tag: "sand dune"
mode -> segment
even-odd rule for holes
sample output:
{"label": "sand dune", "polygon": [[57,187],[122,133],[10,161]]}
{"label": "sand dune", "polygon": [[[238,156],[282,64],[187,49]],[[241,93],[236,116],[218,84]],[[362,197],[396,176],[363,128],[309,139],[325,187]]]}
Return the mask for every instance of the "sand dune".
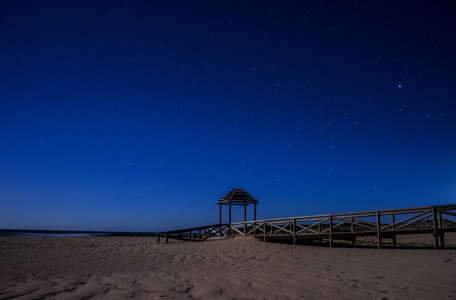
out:
{"label": "sand dune", "polygon": [[311,246],[295,246],[262,242],[250,237],[207,241],[199,243],[170,240],[170,244],[157,244],[154,237],[0,237],[0,299],[121,299],[130,298],[153,299],[441,299],[456,297],[456,248],[439,250],[417,249],[332,248]]}

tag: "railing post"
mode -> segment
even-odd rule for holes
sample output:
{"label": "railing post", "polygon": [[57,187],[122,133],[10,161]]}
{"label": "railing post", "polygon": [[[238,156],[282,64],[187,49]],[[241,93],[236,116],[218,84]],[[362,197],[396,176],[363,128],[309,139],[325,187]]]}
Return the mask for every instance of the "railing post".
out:
{"label": "railing post", "polygon": [[265,220],[263,226],[264,226],[263,241],[266,242],[266,236],[267,224]]}
{"label": "railing post", "polygon": [[[440,211],[438,212],[439,220],[439,228],[442,229],[443,229],[444,225],[443,221],[442,212]],[[443,248],[445,247],[444,236],[444,231],[442,230],[440,234],[440,247]]]}
{"label": "railing post", "polygon": [[333,224],[332,215],[330,215],[329,218],[329,243],[331,248],[333,245],[333,241],[332,230]]}
{"label": "railing post", "polygon": [[293,245],[296,245],[296,218],[294,218],[293,221],[293,226],[292,224],[293,228]]}
{"label": "railing post", "polygon": [[161,234],[157,233],[157,243],[160,243],[160,235]]}
{"label": "railing post", "polygon": [[[391,221],[393,225],[392,226],[392,230],[395,231],[395,216],[394,212],[391,216]],[[397,234],[393,233],[393,247],[396,248],[397,242],[396,235]]]}
{"label": "railing post", "polygon": [[168,244],[169,240],[169,235],[167,232],[165,235],[165,243]]}
{"label": "railing post", "polygon": [[381,232],[380,234],[381,227],[380,212],[378,211],[376,212],[377,228],[377,235],[378,245],[378,249],[381,249]]}
{"label": "railing post", "polygon": [[[350,220],[350,227],[351,233],[354,233],[354,217],[351,217]],[[355,235],[352,239],[352,245],[354,248],[356,241],[356,237]]]}
{"label": "railing post", "polygon": [[432,208],[433,222],[433,226],[434,244],[434,249],[438,249],[438,242],[437,225],[437,217],[436,208],[434,205]]}
{"label": "railing post", "polygon": [[202,228],[198,229],[198,241],[201,241],[201,229]]}

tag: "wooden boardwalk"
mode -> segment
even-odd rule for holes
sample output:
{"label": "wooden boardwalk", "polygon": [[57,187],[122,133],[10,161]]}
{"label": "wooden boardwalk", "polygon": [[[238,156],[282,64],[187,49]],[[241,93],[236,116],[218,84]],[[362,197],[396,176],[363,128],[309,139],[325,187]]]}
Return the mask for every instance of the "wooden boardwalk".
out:
{"label": "wooden boardwalk", "polygon": [[331,248],[336,240],[342,240],[351,241],[354,246],[357,238],[371,236],[376,238],[378,249],[382,248],[382,240],[391,239],[394,247],[396,246],[396,237],[400,235],[421,234],[432,234],[434,241],[434,249],[445,248],[445,232],[456,232],[456,204],[441,205],[400,209],[383,210],[349,213],[318,215],[275,219],[259,220],[204,226],[157,233],[158,242],[164,237],[167,243],[169,238],[176,238],[191,241],[203,241],[212,237],[231,237],[237,234],[245,236],[252,235],[265,241],[287,240],[295,244],[302,240],[327,240]]}

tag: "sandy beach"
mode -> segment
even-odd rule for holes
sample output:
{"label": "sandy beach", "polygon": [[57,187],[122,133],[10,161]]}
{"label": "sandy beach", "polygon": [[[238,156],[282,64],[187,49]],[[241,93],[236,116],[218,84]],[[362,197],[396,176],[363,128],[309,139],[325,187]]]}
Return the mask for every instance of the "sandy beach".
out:
{"label": "sandy beach", "polygon": [[205,241],[200,243],[171,240],[169,244],[157,243],[154,237],[0,237],[0,299],[123,299],[128,298],[151,299],[444,299],[456,297],[456,252],[454,235],[448,235],[447,244],[450,248],[440,250],[418,249],[333,248],[313,246],[297,246],[262,242],[251,237]]}

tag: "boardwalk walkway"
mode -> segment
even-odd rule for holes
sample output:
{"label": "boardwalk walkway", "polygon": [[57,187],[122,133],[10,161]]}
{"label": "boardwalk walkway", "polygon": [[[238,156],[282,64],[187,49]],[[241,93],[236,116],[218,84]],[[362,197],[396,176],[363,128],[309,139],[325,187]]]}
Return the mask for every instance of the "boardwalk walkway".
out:
{"label": "boardwalk walkway", "polygon": [[378,249],[382,247],[382,240],[391,238],[394,248],[396,244],[396,236],[414,234],[431,234],[434,239],[434,249],[446,247],[444,237],[446,232],[456,232],[456,204],[450,205],[442,205],[410,208],[336,214],[331,214],[251,221],[223,224],[217,224],[158,233],[158,243],[163,236],[167,243],[169,238],[176,238],[191,241],[203,241],[211,237],[229,237],[237,234],[245,236],[252,235],[265,241],[288,240],[295,244],[300,240],[327,240],[332,248],[334,240],[350,240],[354,245],[358,237],[372,236],[376,237]]}

